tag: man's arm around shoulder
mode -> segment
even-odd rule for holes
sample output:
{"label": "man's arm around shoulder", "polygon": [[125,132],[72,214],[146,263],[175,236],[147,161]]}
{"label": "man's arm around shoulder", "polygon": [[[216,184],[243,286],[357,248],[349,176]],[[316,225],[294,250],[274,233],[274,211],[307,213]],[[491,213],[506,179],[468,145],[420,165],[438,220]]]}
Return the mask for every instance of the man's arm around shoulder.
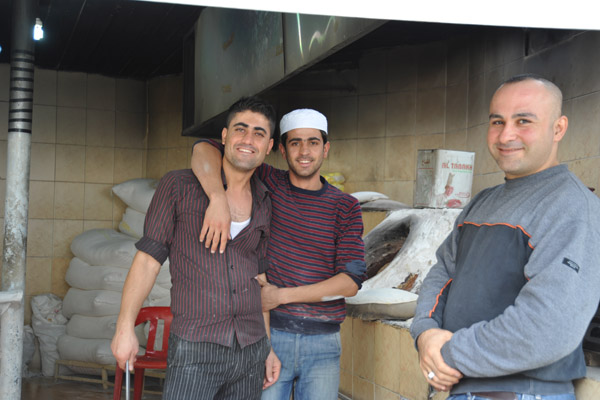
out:
{"label": "man's arm around shoulder", "polygon": [[220,253],[223,253],[230,236],[231,215],[221,175],[222,163],[222,155],[220,150],[207,141],[201,141],[194,144],[191,162],[191,166],[192,170],[199,181],[210,202],[204,216],[203,224],[199,238],[200,242],[204,242],[207,248],[210,247],[213,254],[218,248]]}

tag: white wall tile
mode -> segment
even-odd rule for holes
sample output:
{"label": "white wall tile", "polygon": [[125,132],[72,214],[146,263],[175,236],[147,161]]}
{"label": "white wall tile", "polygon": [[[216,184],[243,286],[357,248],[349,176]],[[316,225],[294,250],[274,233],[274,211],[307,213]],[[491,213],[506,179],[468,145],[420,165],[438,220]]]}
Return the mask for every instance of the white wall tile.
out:
{"label": "white wall tile", "polygon": [[98,75],[89,74],[87,78],[87,105],[88,109],[115,110],[116,100],[116,79]]}
{"label": "white wall tile", "polygon": [[386,94],[377,94],[375,95],[364,95],[359,97],[358,102],[358,130],[357,134],[358,138],[379,137],[385,137],[386,117]]}
{"label": "white wall tile", "polygon": [[363,55],[359,62],[359,95],[385,93],[387,87],[386,74],[386,56],[385,52],[379,51],[373,51]]}
{"label": "white wall tile", "polygon": [[83,73],[69,72],[58,71],[57,99],[57,105],[65,107],[86,107],[86,84],[87,74]]}
{"label": "white wall tile", "polygon": [[7,140],[8,134],[8,119],[9,103],[6,101],[0,101],[0,140]]}
{"label": "white wall tile", "polygon": [[114,147],[115,143],[115,139],[116,115],[114,111],[106,110],[87,109],[86,120],[86,125],[85,144],[88,146],[97,146]]}
{"label": "white wall tile", "polygon": [[57,102],[57,82],[58,78],[57,71],[36,68],[34,74],[34,104],[56,106]]}
{"label": "white wall tile", "polygon": [[115,147],[134,148],[146,148],[146,113],[121,112],[116,112],[116,126]]}
{"label": "white wall tile", "polygon": [[33,105],[32,126],[32,142],[43,143],[56,143],[57,112],[56,106],[37,105]]}
{"label": "white wall tile", "polygon": [[116,110],[118,111],[142,113],[146,111],[146,84],[142,81],[127,79],[116,79]]}
{"label": "white wall tile", "polygon": [[83,145],[85,144],[86,132],[86,108],[62,107],[57,107],[57,123],[56,142],[60,144]]}
{"label": "white wall tile", "polygon": [[9,101],[9,96],[10,90],[9,92],[10,82],[10,64],[6,63],[2,63],[0,66],[0,101]]}
{"label": "white wall tile", "polygon": [[54,181],[55,177],[55,144],[35,143],[31,143],[30,180]]}

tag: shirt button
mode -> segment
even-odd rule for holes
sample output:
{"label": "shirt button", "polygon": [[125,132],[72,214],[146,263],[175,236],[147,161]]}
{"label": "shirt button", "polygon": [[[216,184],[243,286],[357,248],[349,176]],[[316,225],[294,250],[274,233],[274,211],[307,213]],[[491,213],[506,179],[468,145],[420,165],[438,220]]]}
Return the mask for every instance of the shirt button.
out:
{"label": "shirt button", "polygon": [[233,269],[235,267],[232,265],[230,265],[230,269]]}
{"label": "shirt button", "polygon": [[236,289],[233,289],[233,294],[236,294]]}

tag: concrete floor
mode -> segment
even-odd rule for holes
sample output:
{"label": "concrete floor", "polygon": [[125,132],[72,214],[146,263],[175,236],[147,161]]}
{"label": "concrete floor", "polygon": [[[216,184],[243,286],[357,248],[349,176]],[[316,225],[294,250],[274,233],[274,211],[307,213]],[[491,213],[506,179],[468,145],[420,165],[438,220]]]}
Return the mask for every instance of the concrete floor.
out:
{"label": "concrete floor", "polygon": [[[22,385],[22,393],[21,400],[69,400],[73,399],[80,400],[109,400],[113,399],[113,388],[103,389],[101,384],[79,382],[60,379],[56,380],[52,377],[41,377],[23,378]],[[147,378],[148,387],[153,390],[161,390],[158,381],[151,378]],[[159,394],[146,393],[142,396],[142,400],[159,400],[163,397]],[[121,399],[125,400],[124,384]],[[339,400],[348,400],[348,398],[340,395]],[[133,391],[130,397],[133,400]]]}
{"label": "concrete floor", "polygon": [[[24,378],[22,382],[22,400],[69,400],[73,399],[82,400],[108,400],[113,399],[113,386],[103,390],[102,384],[98,383],[89,383],[66,380],[59,379],[55,381],[54,377],[45,377],[41,376],[32,378]],[[144,400],[157,400],[163,397],[159,394],[146,394],[141,398]],[[125,400],[125,386],[124,384],[121,398]],[[146,384],[154,385],[151,378]],[[133,391],[129,397],[133,399]],[[134,382],[131,382],[132,387]]]}

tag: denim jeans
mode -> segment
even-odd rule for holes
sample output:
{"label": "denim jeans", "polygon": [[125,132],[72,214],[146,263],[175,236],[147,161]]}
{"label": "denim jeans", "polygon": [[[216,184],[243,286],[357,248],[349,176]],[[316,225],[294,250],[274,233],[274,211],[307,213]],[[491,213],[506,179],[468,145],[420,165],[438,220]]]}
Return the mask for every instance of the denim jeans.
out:
{"label": "denim jeans", "polygon": [[271,329],[271,343],[274,351],[282,363],[282,370],[278,381],[272,386],[263,391],[262,400],[276,400],[289,399],[293,387],[294,393],[294,400],[337,400],[339,386],[341,345],[339,332],[331,334],[308,335],[298,334]]}
{"label": "denim jeans", "polygon": [[[517,399],[520,400],[575,400],[575,394],[543,395],[517,394]],[[465,394],[452,395],[447,398],[447,400],[486,400],[486,397],[474,396],[469,393]]]}

